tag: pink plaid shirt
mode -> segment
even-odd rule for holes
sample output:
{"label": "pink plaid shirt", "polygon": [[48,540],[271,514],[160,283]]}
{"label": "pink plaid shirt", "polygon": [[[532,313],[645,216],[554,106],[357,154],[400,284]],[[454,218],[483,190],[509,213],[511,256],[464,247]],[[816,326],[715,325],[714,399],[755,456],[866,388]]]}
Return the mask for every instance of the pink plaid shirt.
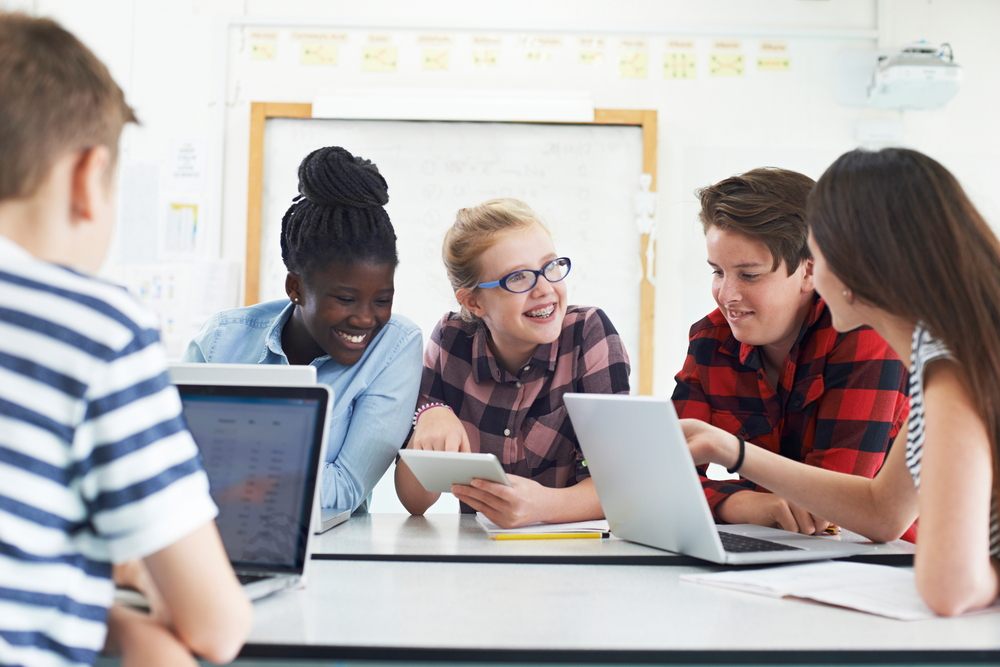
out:
{"label": "pink plaid shirt", "polygon": [[473,452],[487,452],[496,455],[507,473],[529,478],[551,488],[571,487],[589,476],[562,397],[567,392],[610,393],[628,394],[630,368],[627,354],[616,330],[603,311],[591,307],[569,306],[557,342],[539,346],[530,361],[514,375],[499,364],[487,344],[488,331],[485,325],[465,323],[457,313],[449,313],[436,326],[426,347],[418,407],[434,401],[451,407],[465,426]]}

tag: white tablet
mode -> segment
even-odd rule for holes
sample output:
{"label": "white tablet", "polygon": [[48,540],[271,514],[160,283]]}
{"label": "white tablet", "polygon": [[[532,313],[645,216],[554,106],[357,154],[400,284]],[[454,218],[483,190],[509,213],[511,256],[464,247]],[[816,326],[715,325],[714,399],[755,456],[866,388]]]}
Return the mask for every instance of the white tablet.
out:
{"label": "white tablet", "polygon": [[469,485],[473,479],[482,479],[511,486],[498,459],[493,454],[449,452],[402,449],[399,454],[427,492],[450,492],[453,484]]}

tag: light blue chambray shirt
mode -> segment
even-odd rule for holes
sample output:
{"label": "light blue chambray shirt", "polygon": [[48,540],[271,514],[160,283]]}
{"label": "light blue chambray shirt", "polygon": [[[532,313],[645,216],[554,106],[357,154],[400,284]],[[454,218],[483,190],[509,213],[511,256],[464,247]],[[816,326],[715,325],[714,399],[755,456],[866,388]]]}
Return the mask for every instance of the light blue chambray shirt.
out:
{"label": "light blue chambray shirt", "polygon": [[[408,319],[394,314],[366,349],[359,362],[351,366],[343,366],[327,355],[316,358],[310,365],[317,367],[317,381],[332,387],[334,398],[326,461],[321,480],[322,507],[346,507],[366,509],[365,501],[394,458],[409,430],[418,393],[422,369],[422,339],[420,329]],[[281,343],[282,329],[293,311],[293,304],[283,299],[221,312],[210,318],[188,346],[182,360],[191,362],[289,364]]]}

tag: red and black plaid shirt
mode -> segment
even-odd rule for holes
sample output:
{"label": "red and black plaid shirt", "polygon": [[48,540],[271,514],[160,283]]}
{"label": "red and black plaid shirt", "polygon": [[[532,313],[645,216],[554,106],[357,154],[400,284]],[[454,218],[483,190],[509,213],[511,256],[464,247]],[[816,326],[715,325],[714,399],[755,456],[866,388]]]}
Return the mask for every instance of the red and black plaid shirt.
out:
{"label": "red and black plaid shirt", "polygon": [[[816,296],[774,388],[764,373],[760,349],[736,340],[725,317],[718,309],[690,328],[688,353],[672,397],[679,417],[703,420],[787,458],[831,470],[873,478],[881,466],[890,444],[908,415],[907,372],[902,361],[876,332],[866,326],[847,333],[837,333],[822,299]],[[749,480],[713,481],[702,476],[706,496],[714,514],[716,506],[735,492],[759,488]]]}
{"label": "red and black plaid shirt", "polygon": [[487,344],[488,331],[484,325],[464,322],[457,313],[449,313],[436,326],[426,347],[418,406],[430,402],[440,402],[450,406],[465,426],[473,452],[486,452],[495,454],[507,473],[530,478],[551,489],[572,486],[590,476],[585,464],[562,397],[566,392],[609,393],[628,394],[630,368],[627,354],[614,327],[603,311],[593,307],[568,306],[558,341],[539,346],[527,364],[513,374],[500,365]]}

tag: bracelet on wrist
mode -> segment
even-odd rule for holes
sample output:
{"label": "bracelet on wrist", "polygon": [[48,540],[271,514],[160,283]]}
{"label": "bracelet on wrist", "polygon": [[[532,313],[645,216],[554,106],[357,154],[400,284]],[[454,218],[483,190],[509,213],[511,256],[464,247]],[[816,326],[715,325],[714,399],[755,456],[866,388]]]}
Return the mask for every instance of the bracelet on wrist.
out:
{"label": "bracelet on wrist", "polygon": [[453,411],[451,407],[443,403],[437,402],[429,403],[422,406],[415,411],[412,423],[414,427],[416,426],[419,418],[424,412],[432,408],[437,407],[443,407]]}
{"label": "bracelet on wrist", "polygon": [[739,451],[737,460],[735,464],[732,468],[727,468],[727,472],[730,474],[734,474],[738,472],[744,462],[745,452],[745,441],[743,437],[736,433],[735,436],[738,440],[739,446]]}

